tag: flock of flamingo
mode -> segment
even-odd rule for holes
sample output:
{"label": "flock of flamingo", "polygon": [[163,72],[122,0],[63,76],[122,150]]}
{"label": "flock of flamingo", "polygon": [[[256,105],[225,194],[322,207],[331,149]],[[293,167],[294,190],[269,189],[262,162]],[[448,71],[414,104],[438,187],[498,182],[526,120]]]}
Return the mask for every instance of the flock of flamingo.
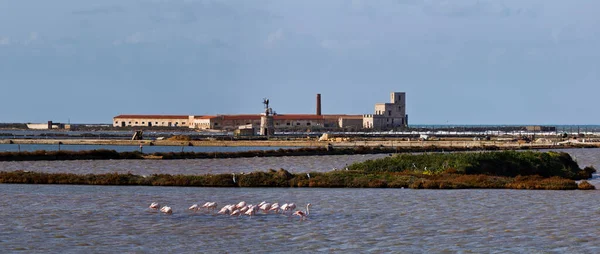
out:
{"label": "flock of flamingo", "polygon": [[[244,215],[253,216],[260,212],[264,214],[268,214],[272,213],[277,214],[281,214],[289,216],[295,215],[300,217],[300,221],[308,218],[310,203],[306,204],[306,211],[296,210],[296,205],[293,203],[284,203],[283,205],[279,205],[279,203],[269,203],[264,201],[257,205],[248,204],[244,201],[242,201],[237,204],[229,204],[222,207],[216,214],[220,215],[239,216]],[[207,202],[201,206],[194,204],[187,209],[193,212],[203,211],[213,213],[217,208],[217,202]],[[173,209],[168,206],[163,206],[161,207],[159,203],[155,202],[150,204],[149,209],[153,210],[157,210],[165,214],[171,215],[173,213]]]}

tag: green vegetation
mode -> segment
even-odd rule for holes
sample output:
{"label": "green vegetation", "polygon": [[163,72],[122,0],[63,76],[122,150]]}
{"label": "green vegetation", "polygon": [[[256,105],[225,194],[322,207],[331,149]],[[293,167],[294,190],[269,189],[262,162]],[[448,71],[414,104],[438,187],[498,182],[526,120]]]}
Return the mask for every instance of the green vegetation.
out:
{"label": "green vegetation", "polygon": [[[117,152],[113,150],[107,150],[103,149],[83,151],[48,151],[42,150],[31,152],[0,152],[0,161],[25,161],[48,160],[97,160],[120,159],[132,159],[159,158],[167,160],[176,159],[195,159],[218,158],[237,158],[260,157],[299,156],[330,155],[374,154],[383,153],[410,152],[429,152],[444,151],[443,149],[432,147],[417,147],[410,149],[401,149],[378,147],[368,147],[360,146],[356,148],[340,148],[330,149],[324,148],[299,148],[291,149],[261,150],[230,152],[160,152],[149,154],[144,154],[137,151],[131,152]],[[473,152],[478,149],[472,148]]]}
{"label": "green vegetation", "polygon": [[405,154],[392,157],[353,164],[346,170],[340,170],[323,173],[316,172],[293,174],[283,169],[241,174],[189,175],[178,175],[158,174],[147,176],[141,176],[130,174],[91,174],[83,175],[60,173],[47,173],[20,171],[0,172],[0,183],[53,184],[131,185],[169,186],[224,187],[315,187],[338,188],[403,188],[426,189],[462,189],[469,188],[569,190],[579,189],[586,190],[596,188],[584,180],[577,184],[576,179],[590,178],[595,169],[589,166],[581,170],[568,154],[551,152],[517,152],[505,151],[503,152],[434,154],[411,155]]}
{"label": "green vegetation", "polygon": [[511,177],[531,175],[538,175],[542,177],[549,177],[556,176],[576,180],[590,178],[595,169],[588,167],[582,170],[568,153],[523,151],[503,151],[501,152],[457,153],[435,153],[414,155],[410,154],[399,154],[395,156],[353,164],[349,169],[368,172],[411,172],[432,175],[443,173],[452,173],[472,175],[478,174]]}

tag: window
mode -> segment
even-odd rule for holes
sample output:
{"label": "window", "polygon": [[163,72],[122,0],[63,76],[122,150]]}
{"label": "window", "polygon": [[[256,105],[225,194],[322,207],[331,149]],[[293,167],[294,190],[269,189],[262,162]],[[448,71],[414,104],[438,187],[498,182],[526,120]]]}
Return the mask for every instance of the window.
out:
{"label": "window", "polygon": [[145,124],[145,122],[142,122],[142,124]]}
{"label": "window", "polygon": [[131,121],[129,121],[128,124],[131,124]]}
{"label": "window", "polygon": [[391,110],[388,110],[388,115],[391,116]]}
{"label": "window", "polygon": [[308,121],[306,125],[309,126],[312,124],[309,122]]}
{"label": "window", "polygon": [[135,122],[135,124],[138,124],[138,122]]}
{"label": "window", "polygon": [[158,122],[155,122],[155,124],[158,124]]}
{"label": "window", "polygon": [[275,123],[275,125],[279,125],[279,123]]}
{"label": "window", "polygon": [[298,123],[297,121],[296,125],[300,125],[299,121]]}
{"label": "window", "polygon": [[285,124],[289,126],[291,125],[288,121],[288,123]]}

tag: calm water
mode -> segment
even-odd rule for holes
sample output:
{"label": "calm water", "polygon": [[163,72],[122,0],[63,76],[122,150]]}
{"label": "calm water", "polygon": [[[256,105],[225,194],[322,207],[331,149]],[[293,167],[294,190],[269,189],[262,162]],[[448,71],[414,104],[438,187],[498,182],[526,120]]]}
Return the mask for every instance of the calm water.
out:
{"label": "calm water", "polygon": [[[325,252],[371,252],[378,253],[401,252],[476,252],[528,253],[550,251],[562,253],[596,253],[600,251],[596,240],[600,221],[595,219],[600,213],[600,195],[593,191],[445,190],[441,191],[398,189],[313,189],[219,188],[132,187],[33,185],[0,185],[0,199],[2,203],[0,226],[0,248],[6,252],[21,250],[28,252],[78,253],[101,252],[204,253],[242,252],[299,252],[304,253]],[[309,219],[304,221],[279,215],[259,215],[252,218],[194,214],[185,210],[192,204],[211,200],[224,204],[244,200],[255,204],[263,200],[278,202],[312,203]],[[151,212],[146,208],[153,200],[173,207],[175,213],[170,216]]]}
{"label": "calm water", "polygon": [[[204,188],[116,186],[22,185],[0,185],[0,251],[11,252],[22,250],[26,252],[127,252],[212,253],[235,252],[299,252],[303,253],[326,252],[369,252],[380,253],[399,252],[418,253],[461,252],[541,253],[548,252],[571,253],[599,253],[600,248],[596,241],[600,220],[594,220],[600,213],[600,196],[597,191],[458,190],[251,188]],[[152,161],[1,162],[0,170],[22,169],[49,172],[73,172],[80,173],[128,170],[140,175],[158,172],[194,174],[247,171],[282,167],[294,172],[326,171],[349,163],[387,155],[368,155],[364,156],[332,156]],[[264,200],[272,202],[294,202],[301,206],[312,202],[310,219],[303,221],[279,215],[261,215],[251,218],[188,213],[186,209],[192,204],[217,200],[219,207],[243,200],[256,204]],[[570,149],[564,150],[576,158],[580,166],[593,165],[600,169],[600,149]],[[153,200],[174,208],[174,214],[170,216],[151,212],[146,208]],[[599,187],[600,180],[596,178],[590,181]]]}
{"label": "calm water", "polygon": [[[64,151],[75,151],[94,150],[101,149],[114,150],[118,152],[125,152],[140,151],[140,146],[105,145],[62,145],[54,144],[56,145],[40,144],[0,144],[0,152],[36,151],[38,150],[55,151],[59,150]],[[144,153],[167,152],[232,152],[256,150],[265,150],[290,149],[299,148],[297,147],[245,147],[247,146],[229,147],[224,146],[216,147],[190,146],[143,146],[141,150]]]}

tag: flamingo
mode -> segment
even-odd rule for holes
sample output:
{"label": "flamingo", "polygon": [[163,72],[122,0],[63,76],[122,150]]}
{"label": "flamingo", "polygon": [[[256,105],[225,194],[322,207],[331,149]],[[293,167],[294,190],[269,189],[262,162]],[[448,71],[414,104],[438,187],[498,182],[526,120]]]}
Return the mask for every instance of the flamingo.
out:
{"label": "flamingo", "polygon": [[285,203],[284,204],[280,206],[280,209],[285,213],[286,210],[287,212],[288,205],[289,204]]}
{"label": "flamingo", "polygon": [[160,210],[160,212],[171,215],[172,213],[172,208],[168,206],[163,206]]}
{"label": "flamingo", "polygon": [[292,212],[296,207],[295,203],[289,203],[287,206],[287,211],[288,211]]}
{"label": "flamingo", "polygon": [[251,216],[255,215],[257,210],[258,210],[258,206],[252,206],[252,204],[244,214],[250,216]]}
{"label": "flamingo", "polygon": [[195,212],[199,210],[199,208],[198,204],[193,204],[192,206],[187,209],[190,210],[191,210]]}
{"label": "flamingo", "polygon": [[303,220],[309,215],[309,208],[311,205],[309,202],[306,207],[306,212],[300,211],[300,210],[293,213],[293,215],[298,215],[302,221]]}
{"label": "flamingo", "polygon": [[215,202],[206,202],[202,207],[202,208],[206,208],[208,210],[212,211],[217,208],[217,203]]}
{"label": "flamingo", "polygon": [[160,206],[159,203],[155,202],[152,202],[149,207],[151,209],[158,210]]}
{"label": "flamingo", "polygon": [[258,208],[261,210],[263,210],[264,213],[268,213],[272,205],[270,204],[272,203],[264,203],[263,205]]}
{"label": "flamingo", "polygon": [[239,202],[236,206],[236,208],[241,208],[246,206],[246,202],[244,201]]}
{"label": "flamingo", "polygon": [[241,210],[233,210],[235,211],[231,212],[230,216],[237,216],[241,215]]}
{"label": "flamingo", "polygon": [[280,207],[278,203],[275,203],[271,205],[270,211],[274,211],[276,214],[279,213]]}
{"label": "flamingo", "polygon": [[230,207],[234,205],[227,205],[223,207],[222,207],[220,211],[219,210],[218,214],[228,214],[232,211],[230,209],[232,208]]}

